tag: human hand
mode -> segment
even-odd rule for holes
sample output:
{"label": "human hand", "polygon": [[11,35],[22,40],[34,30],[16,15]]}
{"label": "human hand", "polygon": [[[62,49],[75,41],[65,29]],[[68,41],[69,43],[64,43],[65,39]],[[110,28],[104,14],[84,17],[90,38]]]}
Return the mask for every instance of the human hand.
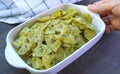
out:
{"label": "human hand", "polygon": [[106,33],[109,33],[113,31],[120,30],[120,0],[100,0],[100,1],[93,3],[95,4],[88,5],[88,9],[96,13],[100,14],[101,18],[102,18],[106,25]]}

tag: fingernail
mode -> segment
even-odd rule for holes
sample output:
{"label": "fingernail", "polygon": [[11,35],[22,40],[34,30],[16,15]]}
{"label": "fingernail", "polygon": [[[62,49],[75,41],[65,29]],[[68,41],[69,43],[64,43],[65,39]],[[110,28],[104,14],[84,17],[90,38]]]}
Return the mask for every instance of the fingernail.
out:
{"label": "fingernail", "polygon": [[88,8],[91,9],[96,9],[98,8],[94,5],[88,5]]}

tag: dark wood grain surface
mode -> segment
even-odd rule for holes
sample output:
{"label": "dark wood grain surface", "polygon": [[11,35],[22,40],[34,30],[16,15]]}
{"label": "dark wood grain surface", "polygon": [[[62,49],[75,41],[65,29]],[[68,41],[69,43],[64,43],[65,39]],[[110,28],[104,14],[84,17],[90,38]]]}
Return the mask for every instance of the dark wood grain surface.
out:
{"label": "dark wood grain surface", "polygon": [[[117,32],[113,32],[109,34],[104,34],[100,41],[95,45],[88,51],[76,60],[61,71],[57,74],[120,74],[120,31],[115,31]],[[4,23],[0,23],[0,74],[30,74],[27,70],[23,69],[19,69],[15,68],[8,64],[6,60],[5,59],[4,52],[6,44],[6,40],[5,42],[6,36],[9,30],[13,28],[16,25],[12,25]],[[94,2],[98,0],[85,0],[79,3],[76,4],[79,4],[86,5]]]}

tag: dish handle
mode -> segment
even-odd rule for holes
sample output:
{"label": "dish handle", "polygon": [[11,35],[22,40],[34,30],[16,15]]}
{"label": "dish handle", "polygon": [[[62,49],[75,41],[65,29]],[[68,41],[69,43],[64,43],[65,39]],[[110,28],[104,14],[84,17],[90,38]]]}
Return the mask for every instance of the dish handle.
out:
{"label": "dish handle", "polygon": [[5,57],[8,63],[13,66],[17,68],[25,68],[25,64],[26,65],[24,61],[19,57],[15,50],[14,50],[9,46],[7,45],[5,49]]}

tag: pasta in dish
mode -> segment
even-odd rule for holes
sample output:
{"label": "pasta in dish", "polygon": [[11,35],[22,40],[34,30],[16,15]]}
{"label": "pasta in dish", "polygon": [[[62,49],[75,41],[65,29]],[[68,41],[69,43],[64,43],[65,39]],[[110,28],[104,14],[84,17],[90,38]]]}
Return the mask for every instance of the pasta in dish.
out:
{"label": "pasta in dish", "polygon": [[81,14],[78,9],[74,8],[70,8],[72,9],[64,10],[60,9],[58,10],[53,14],[49,16],[41,17],[43,18],[38,18],[34,24],[30,26],[24,26],[19,33],[17,37],[13,42],[13,46],[15,47],[16,51],[24,60],[27,64],[36,69],[40,70],[47,69],[55,65],[59,62],[61,61],[78,49],[87,42],[93,38],[96,34],[96,30],[95,26],[92,25],[92,19],[89,13],[87,13]]}

